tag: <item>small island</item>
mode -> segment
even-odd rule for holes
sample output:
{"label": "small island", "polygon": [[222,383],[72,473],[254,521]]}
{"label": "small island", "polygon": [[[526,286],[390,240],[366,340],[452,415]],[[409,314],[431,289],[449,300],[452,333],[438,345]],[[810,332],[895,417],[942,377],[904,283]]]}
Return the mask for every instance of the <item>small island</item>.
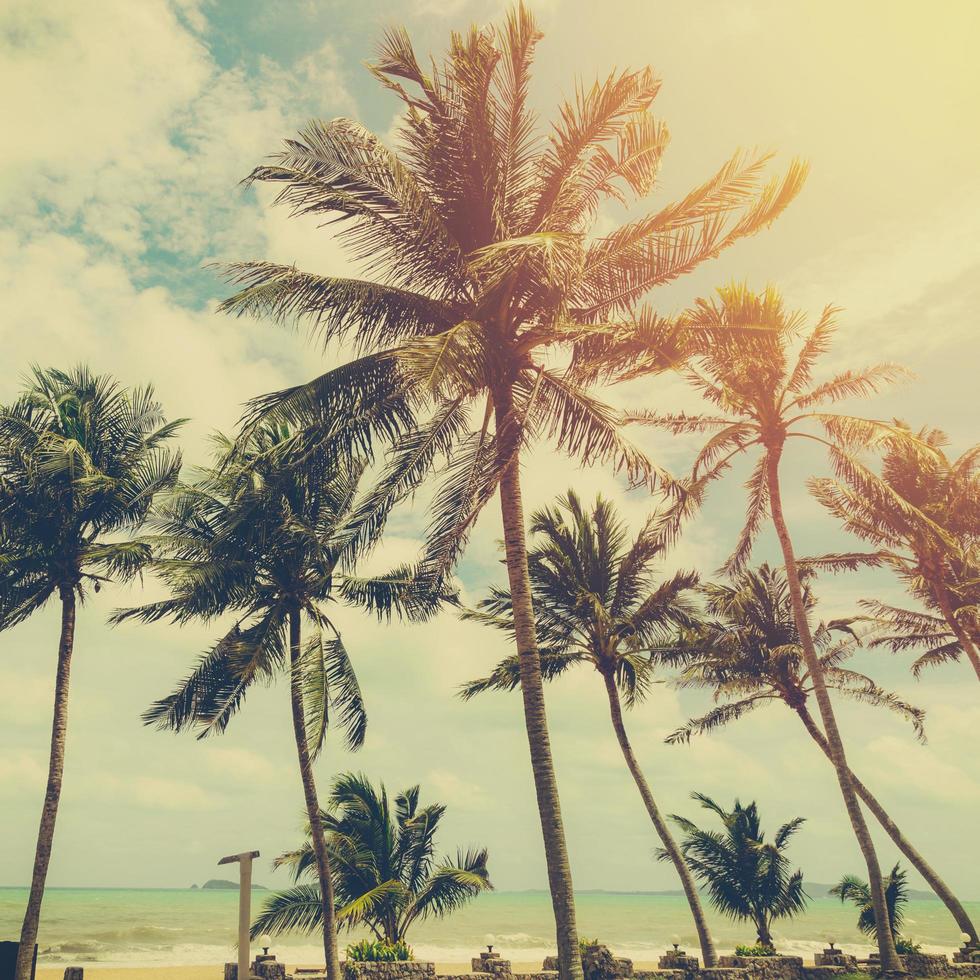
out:
{"label": "small island", "polygon": [[[220,879],[210,879],[200,886],[193,884],[190,890],[239,890],[239,883],[235,881]],[[268,890],[265,886],[256,883],[252,883],[252,890]]]}

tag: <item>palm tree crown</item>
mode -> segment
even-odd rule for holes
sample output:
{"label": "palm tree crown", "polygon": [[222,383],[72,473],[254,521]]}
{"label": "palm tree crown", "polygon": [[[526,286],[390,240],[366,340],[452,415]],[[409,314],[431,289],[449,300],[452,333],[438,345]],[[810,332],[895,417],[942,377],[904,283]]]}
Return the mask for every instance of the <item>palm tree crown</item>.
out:
{"label": "palm tree crown", "polygon": [[[411,925],[422,918],[447,916],[490,888],[486,849],[459,851],[454,858],[435,858],[436,836],[447,807],[439,803],[421,807],[419,786],[409,788],[390,801],[383,784],[376,789],[363,775],[348,773],[336,777],[322,819],[330,855],[338,921],[349,930],[364,925],[379,939],[392,943],[404,940]],[[320,927],[321,905],[318,885],[301,884],[271,898],[252,926],[253,936],[266,932],[276,934],[295,929],[310,932]],[[300,850],[280,855],[275,864],[290,867],[296,881],[315,868],[312,847],[309,840]]]}
{"label": "palm tree crown", "polygon": [[[708,733],[765,704],[780,701],[795,711],[805,711],[813,686],[800,645],[785,574],[781,570],[764,565],[738,573],[732,584],[710,583],[702,586],[708,616],[693,630],[688,632],[679,648],[684,670],[675,682],[680,687],[701,687],[711,690],[719,704],[704,715],[691,720],[667,737],[668,743],[687,742],[693,735]],[[918,736],[923,739],[924,712],[879,686],[871,677],[843,666],[858,648],[858,638],[852,627],[853,619],[817,623],[812,632],[826,685],[847,698],[893,711],[912,723]],[[806,613],[812,613],[818,603],[812,589],[813,571],[802,570]]]}
{"label": "palm tree crown", "polygon": [[[440,458],[448,462],[432,506],[426,559],[439,572],[453,563],[479,510],[491,496],[508,461],[529,438],[549,436],[576,459],[613,461],[638,479],[653,477],[654,466],[616,431],[617,413],[586,393],[597,349],[633,350],[649,363],[668,364],[673,326],[637,303],[650,291],[769,224],[797,194],[806,168],[795,162],[783,178],[763,179],[768,157],[736,155],[690,194],[598,238],[592,233],[602,203],[644,197],[653,189],[669,133],[650,111],[661,84],[650,70],[624,71],[578,90],[546,138],[527,104],[534,50],[541,36],[528,9],[518,4],[503,24],[454,35],[445,61],[424,70],[404,29],[386,32],[370,70],[404,105],[396,152],[349,118],[312,123],[269,164],[259,167],[248,178],[280,186],[278,200],[297,214],[314,214],[332,222],[345,249],[371,276],[365,279],[325,277],[262,261],[231,266],[229,276],[243,288],[223,304],[226,312],[306,322],[321,340],[349,339],[363,356],[306,384],[258,399],[252,416],[292,420],[346,417],[347,425],[331,434],[337,453],[379,435],[398,437],[375,502],[379,515],[405,495]],[[560,346],[572,353],[573,367],[557,368],[545,353]]]}
{"label": "palm tree crown", "polygon": [[[867,935],[874,935],[876,926],[875,912],[867,882],[854,875],[845,875],[838,884],[830,890],[830,894],[839,897],[842,903],[849,901],[859,909],[859,916],[857,924],[860,931]],[[885,883],[886,905],[889,925],[893,936],[898,939],[904,920],[904,909],[909,897],[907,882],[907,874],[897,863],[888,876]]]}
{"label": "palm tree crown", "polygon": [[[539,539],[529,550],[528,558],[543,671],[548,679],[556,677],[578,662],[590,664],[601,674],[613,677],[628,707],[644,699],[653,680],[657,654],[676,630],[694,625],[698,610],[688,595],[697,583],[697,574],[681,570],[657,585],[653,572],[667,549],[658,516],[652,517],[630,543],[627,528],[611,503],[599,497],[589,511],[571,490],[553,507],[541,509],[532,516],[528,530]],[[463,617],[513,632],[510,592],[494,587],[489,597],[480,602],[478,610],[464,612]],[[512,690],[520,683],[517,655],[504,659],[489,677],[464,685],[462,693],[466,699],[489,689]]]}
{"label": "palm tree crown", "polygon": [[144,715],[146,722],[177,731],[194,726],[201,737],[223,731],[255,681],[268,681],[287,666],[289,616],[294,612],[304,618],[311,632],[300,662],[314,754],[321,748],[332,709],[350,747],[362,744],[367,720],[360,692],[342,637],[329,617],[326,604],[337,599],[387,617],[394,611],[413,619],[426,618],[438,600],[417,587],[407,566],[378,578],[358,578],[353,567],[363,548],[359,484],[365,463],[352,459],[343,466],[303,447],[303,433],[265,425],[251,432],[247,443],[236,445],[224,437],[216,437],[218,461],[193,484],[183,486],[153,515],[152,524],[164,555],[154,566],[172,593],[168,598],[114,614],[117,622],[132,618],[147,622],[166,619],[179,623],[234,613],[237,619],[173,694],[155,703]]}
{"label": "palm tree crown", "polygon": [[70,371],[33,369],[26,391],[13,405],[0,409],[0,545],[5,559],[0,567],[0,631],[27,619],[56,593],[71,592],[84,599],[89,586],[98,591],[106,581],[127,579],[138,573],[152,557],[149,543],[130,536],[141,526],[157,494],[173,485],[180,468],[180,455],[166,446],[185,420],[166,421],[150,387],[126,390],[108,376],[92,375],[86,367]]}
{"label": "palm tree crown", "polygon": [[[675,815],[671,817],[684,834],[681,847],[693,871],[706,884],[711,904],[734,921],[751,920],[757,928],[758,940],[763,946],[772,947],[771,925],[775,919],[792,917],[804,911],[807,899],[801,871],[792,872],[785,851],[790,839],[804,822],[804,818],[796,818],[779,827],[770,844],[765,839],[756,803],[743,806],[737,799],[729,812],[708,796],[696,792],[692,797],[722,820],[723,832],[701,830],[691,820]],[[657,855],[662,859],[666,857],[662,852]]]}
{"label": "palm tree crown", "polygon": [[836,570],[864,565],[889,567],[903,580],[911,594],[928,608],[925,614],[871,602],[866,605],[887,633],[874,642],[898,650],[926,648],[911,668],[916,676],[925,667],[959,660],[964,650],[980,677],[977,647],[980,637],[980,591],[977,586],[980,563],[980,447],[974,447],[951,461],[943,450],[949,441],[939,429],[920,429],[915,440],[933,451],[925,455],[903,438],[886,441],[880,476],[858,468],[843,474],[843,479],[822,478],[811,481],[814,494],[847,529],[875,547],[875,551],[828,555],[814,561],[816,565]]}

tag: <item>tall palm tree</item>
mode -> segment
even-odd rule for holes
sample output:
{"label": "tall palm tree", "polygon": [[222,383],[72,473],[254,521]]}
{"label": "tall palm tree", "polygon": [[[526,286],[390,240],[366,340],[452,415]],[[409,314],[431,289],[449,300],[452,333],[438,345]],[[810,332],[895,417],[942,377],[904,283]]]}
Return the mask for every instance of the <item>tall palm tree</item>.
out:
{"label": "tall palm tree", "polygon": [[[736,799],[731,811],[727,811],[705,794],[695,793],[691,796],[722,820],[723,832],[702,830],[690,820],[676,815],[670,817],[684,833],[680,846],[691,867],[706,886],[711,903],[715,908],[735,921],[751,920],[756,927],[758,944],[774,950],[771,932],[772,922],[778,918],[788,918],[804,912],[807,900],[801,871],[792,872],[785,851],[790,839],[805,821],[799,817],[780,826],[770,843],[765,840],[756,802],[744,806]],[[668,856],[660,851],[661,860]]]}
{"label": "tall palm tree", "polygon": [[408,568],[397,569],[381,579],[365,579],[353,573],[363,547],[358,487],[365,463],[350,458],[345,465],[307,448],[302,432],[268,426],[254,429],[244,444],[217,437],[217,463],[161,506],[152,521],[164,556],[153,566],[171,592],[170,598],[116,613],[113,620],[170,621],[179,624],[198,619],[208,622],[232,612],[236,621],[171,694],[151,706],[144,715],[145,722],[167,730],[195,729],[200,737],[221,733],[242,704],[251,686],[284,672],[288,677],[293,730],[307,812],[312,826],[314,858],[322,887],[324,952],[329,980],[340,980],[328,851],[323,833],[313,767],[331,724],[341,729],[345,745],[354,750],[363,743],[367,719],[358,682],[341,636],[327,614],[326,603],[339,600],[388,618],[393,611],[413,619],[425,619],[437,602],[417,587]]}
{"label": "tall palm tree", "polygon": [[[591,666],[602,680],[617,741],[650,819],[682,883],[695,924],[705,966],[715,966],[716,955],[696,885],[636,757],[625,726],[622,701],[629,708],[644,700],[652,683],[656,660],[653,652],[679,627],[692,627],[697,613],[686,595],[698,581],[694,573],[681,571],[657,585],[653,572],[666,547],[657,517],[651,518],[630,544],[627,527],[610,503],[599,497],[589,511],[571,489],[554,507],[539,510],[532,516],[529,529],[537,538],[528,554],[529,575],[544,676],[552,680],[579,662]],[[512,596],[506,590],[496,589],[473,610],[463,616],[514,633]],[[466,684],[461,692],[465,699],[487,690],[512,690],[520,685],[520,667],[517,655],[503,660],[488,677]]]}
{"label": "tall palm tree", "polygon": [[[830,894],[839,897],[842,903],[849,901],[859,909],[858,927],[861,932],[869,936],[875,934],[876,924],[876,912],[870,897],[868,884],[855,875],[845,875],[837,885],[830,889]],[[905,871],[897,863],[889,874],[886,885],[886,908],[888,924],[894,938],[899,939],[904,919],[904,909],[909,897]]]}
{"label": "tall palm tree", "polygon": [[[830,750],[823,732],[807,706],[813,687],[801,650],[785,574],[766,565],[739,573],[732,584],[710,584],[703,586],[709,617],[690,632],[678,654],[685,667],[677,682],[682,687],[700,687],[712,690],[717,706],[699,718],[693,719],[666,738],[668,743],[688,742],[693,735],[711,732],[766,704],[780,702],[793,711],[822,752],[830,759]],[[921,737],[923,713],[894,694],[880,688],[871,678],[843,666],[857,647],[848,620],[819,623],[812,633],[827,686],[845,697],[894,711],[911,722]],[[851,770],[853,789],[895,844],[944,903],[962,932],[976,939],[976,928],[959,900],[908,839],[879,802]],[[812,570],[803,568],[800,575],[807,614],[811,616],[817,601],[810,586]]]}
{"label": "tall palm tree", "polygon": [[951,461],[942,450],[949,442],[942,430],[922,428],[916,438],[933,449],[927,456],[903,438],[888,440],[879,476],[862,469],[844,472],[839,479],[823,478],[810,481],[815,496],[848,530],[877,548],[873,552],[828,555],[814,561],[818,566],[836,569],[864,566],[888,566],[905,582],[911,594],[941,618],[951,636],[947,637],[934,616],[924,619],[914,612],[872,603],[871,607],[894,632],[880,642],[897,650],[926,646],[928,651],[912,666],[916,675],[924,666],[953,661],[965,654],[980,680],[980,597],[977,586],[980,570],[980,446],[975,446]]}
{"label": "tall palm tree", "polygon": [[[442,804],[419,805],[420,789],[416,785],[395,796],[393,808],[383,783],[376,790],[363,774],[346,773],[335,778],[321,822],[331,857],[332,878],[338,921],[349,930],[364,924],[377,939],[392,944],[405,941],[412,923],[430,917],[444,918],[492,887],[487,868],[487,850],[458,851],[454,858],[435,859],[436,836],[447,807]],[[319,884],[297,886],[270,897],[251,928],[253,936],[267,932],[274,935],[296,929],[309,932],[321,927],[323,909]],[[275,865],[291,867],[295,881],[316,868],[312,840],[308,840],[299,850],[281,855]]]}
{"label": "tall palm tree", "polygon": [[[677,509],[678,517],[696,508],[710,484],[729,470],[733,459],[757,446],[762,451],[746,484],[749,497],[745,524],[726,569],[737,571],[747,563],[755,537],[767,515],[771,517],[782,552],[800,645],[848,815],[867,866],[872,897],[884,908],[884,888],[877,855],[853,787],[843,745],[807,615],[798,564],[783,510],[779,467],[788,439],[807,439],[825,447],[838,475],[863,469],[851,450],[905,434],[893,426],[828,411],[825,407],[848,397],[867,395],[901,377],[902,370],[888,363],[858,371],[846,369],[822,384],[813,384],[812,372],[817,358],[828,350],[834,329],[833,309],[828,307],[793,357],[792,346],[805,322],[801,314],[787,312],[775,288],[759,294],[734,284],[718,291],[717,300],[700,299],[684,318],[691,329],[708,331],[713,339],[683,372],[689,382],[715,409],[714,414],[667,414],[650,411],[633,416],[634,420],[666,429],[673,433],[712,433],[694,462],[689,493]],[[877,931],[882,969],[887,974],[904,972],[889,931],[882,927]]]}
{"label": "tall palm tree", "polygon": [[157,494],[174,483],[180,467],[180,455],[165,448],[183,421],[166,422],[151,388],[125,389],[108,375],[94,375],[82,366],[71,371],[33,369],[18,400],[0,411],[0,631],[26,620],[56,595],[61,605],[61,627],[57,661],[54,708],[48,772],[29,894],[15,970],[16,980],[28,980],[31,970],[62,785],[68,717],[70,669],[73,656],[77,606],[91,588],[98,592],[105,583],[130,579],[151,559],[150,544],[135,536]]}
{"label": "tall palm tree", "polygon": [[[455,562],[482,507],[499,491],[527,733],[557,930],[562,978],[581,977],[571,878],[547,725],[527,572],[520,465],[522,448],[543,437],[579,461],[611,462],[637,480],[653,480],[654,466],[619,434],[617,413],[588,394],[596,373],[594,346],[625,345],[649,368],[671,364],[678,347],[673,327],[640,302],[646,294],[771,223],[797,194],[807,169],[795,162],[783,177],[765,178],[768,157],[737,154],[686,196],[629,222],[610,234],[596,234],[596,220],[605,201],[633,202],[651,192],[669,133],[650,110],[661,84],[650,69],[621,71],[578,89],[546,136],[528,106],[532,62],[541,35],[527,7],[517,4],[502,24],[454,34],[443,61],[419,60],[405,29],[389,29],[369,70],[399,100],[402,115],[393,150],[353,120],[313,121],[270,162],[248,178],[279,186],[278,201],[329,223],[365,278],[321,277],[263,261],[230,266],[229,276],[241,289],[222,305],[229,313],[306,322],[323,342],[350,339],[359,357],[307,383],[255,401],[251,419],[346,418],[352,421],[332,443],[338,455],[381,437],[395,441],[373,509],[379,516],[410,492],[440,460],[446,460],[444,478],[433,500],[425,560],[431,574],[439,578]],[[559,363],[551,358],[556,350],[572,355]]]}

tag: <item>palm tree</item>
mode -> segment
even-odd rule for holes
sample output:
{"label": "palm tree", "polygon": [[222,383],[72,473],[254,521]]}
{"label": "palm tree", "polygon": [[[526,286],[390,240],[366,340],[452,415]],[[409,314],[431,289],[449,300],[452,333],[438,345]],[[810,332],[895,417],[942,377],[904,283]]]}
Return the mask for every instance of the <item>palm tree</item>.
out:
{"label": "palm tree", "polygon": [[[364,924],[378,940],[391,944],[403,942],[412,923],[428,917],[446,917],[492,886],[488,874],[486,849],[459,851],[454,858],[435,859],[436,836],[447,807],[441,804],[419,806],[420,790],[417,785],[397,795],[392,808],[383,783],[376,790],[363,774],[346,773],[335,778],[326,810],[319,821],[331,856],[332,879],[337,921],[349,930]],[[310,932],[321,927],[323,908],[319,884],[301,884],[271,897],[251,927],[253,936],[266,932],[274,935],[295,929]],[[298,850],[279,856],[275,865],[290,867],[296,882],[316,867],[312,838]]]}
{"label": "palm tree", "polygon": [[[611,462],[637,480],[652,480],[656,468],[618,432],[619,414],[590,395],[596,346],[619,348],[651,369],[673,363],[678,346],[673,326],[639,303],[646,294],[771,223],[800,190],[807,168],[795,162],[782,178],[765,179],[768,157],[737,154],[683,198],[630,221],[611,234],[596,235],[596,219],[604,201],[631,202],[651,193],[669,133],[650,110],[661,84],[650,69],[618,72],[578,89],[545,139],[527,103],[534,52],[541,37],[530,11],[518,3],[503,23],[454,35],[442,62],[419,60],[404,28],[385,33],[370,71],[399,100],[402,113],[394,151],[353,120],[313,121],[269,163],[254,170],[249,181],[269,181],[280,188],[278,202],[332,224],[351,258],[364,269],[364,278],[321,277],[269,262],[245,262],[227,270],[240,289],[222,305],[226,312],[308,324],[323,342],[350,340],[357,358],[305,384],[266,396],[253,403],[250,420],[346,418],[351,422],[331,444],[338,455],[381,437],[394,443],[374,506],[379,516],[409,493],[444,458],[444,478],[433,499],[425,561],[436,579],[455,563],[483,506],[499,491],[525,718],[564,980],[581,977],[571,878],[547,725],[527,572],[520,465],[522,448],[543,437],[581,462]],[[556,363],[553,352],[571,355]]]}
{"label": "palm tree", "polygon": [[[671,818],[685,834],[680,846],[690,866],[706,886],[711,904],[734,921],[752,921],[757,929],[757,942],[768,949],[774,949],[771,933],[772,922],[778,918],[789,918],[804,911],[807,899],[801,871],[790,872],[790,864],[784,852],[792,836],[805,821],[799,817],[780,826],[770,844],[765,841],[756,802],[743,807],[737,799],[731,811],[726,811],[708,796],[695,792],[691,797],[722,819],[723,832],[701,830],[688,819],[673,814]],[[669,857],[663,850],[657,854],[662,859]]]}
{"label": "palm tree", "polygon": [[[874,935],[876,930],[876,912],[871,898],[868,884],[856,876],[846,874],[837,885],[830,889],[830,893],[840,898],[842,903],[849,901],[859,909],[858,929],[866,935]],[[904,909],[909,897],[905,873],[896,862],[886,882],[886,903],[887,921],[894,940],[899,940],[904,917]]]}
{"label": "palm tree", "polygon": [[[685,667],[677,682],[680,687],[701,687],[713,691],[717,706],[669,735],[667,743],[688,742],[693,735],[711,732],[766,704],[780,702],[793,711],[822,752],[830,759],[828,741],[806,705],[814,689],[801,651],[786,578],[782,572],[763,563],[758,569],[739,572],[732,585],[710,584],[703,586],[710,617],[687,636],[679,655]],[[828,688],[862,703],[891,710],[910,721],[921,738],[923,712],[878,686],[872,679],[843,666],[857,647],[849,620],[818,624],[812,634]],[[854,790],[895,844],[944,903],[961,930],[975,939],[976,929],[961,903],[852,770],[850,775]],[[806,612],[811,616],[817,601],[809,584],[814,572],[804,567],[800,574]]]}
{"label": "palm tree", "polygon": [[[800,574],[782,504],[779,466],[788,439],[807,439],[825,447],[838,475],[863,470],[851,450],[905,434],[896,427],[827,411],[825,407],[847,397],[867,395],[902,376],[901,368],[886,363],[859,371],[845,370],[820,385],[812,382],[814,362],[828,350],[834,329],[833,309],[828,306],[793,358],[790,349],[804,322],[803,315],[786,311],[775,288],[758,295],[736,284],[718,291],[718,300],[700,300],[684,318],[690,329],[707,331],[713,339],[683,372],[690,383],[717,411],[711,415],[640,413],[632,419],[676,433],[712,433],[695,460],[688,497],[677,508],[678,517],[696,508],[709,485],[730,467],[734,458],[757,446],[762,452],[746,483],[749,497],[745,524],[725,570],[738,571],[747,563],[756,535],[768,513],[771,517],[782,552],[800,645],[847,811],[866,864],[873,898],[883,909],[884,888],[877,856],[853,787],[843,745],[807,616]],[[887,974],[904,972],[889,931],[881,927],[878,932],[882,969]]]}
{"label": "palm tree", "polygon": [[165,447],[184,420],[166,422],[151,388],[125,389],[107,375],[93,375],[83,366],[67,372],[34,367],[18,400],[0,412],[0,631],[26,620],[56,595],[62,606],[48,775],[29,894],[15,970],[16,980],[28,980],[31,968],[62,786],[77,603],[83,602],[90,587],[98,592],[105,583],[126,580],[137,574],[152,556],[149,544],[135,536],[157,494],[175,482],[181,457]]}
{"label": "palm tree", "polygon": [[[571,489],[554,507],[540,510],[532,516],[529,531],[541,539],[529,550],[528,565],[544,677],[551,680],[580,662],[591,666],[602,679],[617,740],[650,819],[681,880],[696,927],[705,966],[716,965],[715,952],[694,879],[662,815],[633,750],[624,722],[622,700],[629,709],[645,699],[652,682],[656,660],[652,653],[677,627],[691,627],[697,615],[686,595],[698,581],[694,573],[681,571],[657,585],[653,577],[654,567],[666,548],[656,515],[629,544],[627,528],[610,503],[599,497],[589,512]],[[476,610],[463,616],[514,633],[514,619],[510,592],[495,588]],[[512,690],[520,685],[519,657],[510,655],[487,677],[465,685],[461,694],[467,699],[487,690]]]}
{"label": "palm tree", "polygon": [[331,724],[341,729],[345,745],[354,750],[363,743],[367,721],[360,689],[344,643],[324,607],[337,599],[388,618],[393,611],[415,620],[427,618],[437,603],[414,585],[410,568],[401,568],[380,579],[357,578],[353,570],[364,545],[358,488],[365,462],[349,459],[345,466],[306,447],[303,432],[267,426],[254,429],[244,444],[217,437],[218,458],[214,466],[160,507],[152,522],[165,555],[154,567],[170,590],[170,598],[116,613],[113,620],[170,621],[179,624],[233,613],[236,621],[171,694],[149,707],[143,721],[166,730],[196,729],[199,737],[222,733],[243,702],[250,687],[284,672],[288,676],[293,729],[307,812],[313,829],[313,851],[323,893],[323,940],[329,980],[340,980],[328,851],[325,844],[313,768]]}
{"label": "palm tree", "polygon": [[818,566],[836,569],[864,566],[888,566],[904,581],[912,595],[940,618],[872,603],[871,608],[893,632],[878,642],[898,650],[926,646],[926,652],[912,667],[916,675],[924,666],[957,660],[964,652],[980,680],[980,616],[977,583],[980,570],[980,446],[974,446],[952,462],[942,450],[949,442],[942,430],[922,428],[916,440],[934,450],[926,455],[902,438],[887,441],[880,476],[858,469],[843,474],[841,479],[822,478],[811,481],[814,494],[847,529],[877,548],[873,552],[828,555],[814,561]]}

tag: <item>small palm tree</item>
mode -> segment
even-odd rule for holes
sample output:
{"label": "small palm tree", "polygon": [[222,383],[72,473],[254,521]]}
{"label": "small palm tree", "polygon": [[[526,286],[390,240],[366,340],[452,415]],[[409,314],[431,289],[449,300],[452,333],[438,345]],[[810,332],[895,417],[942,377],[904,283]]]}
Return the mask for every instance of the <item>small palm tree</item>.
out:
{"label": "small palm tree", "polygon": [[[769,225],[796,196],[807,168],[794,162],[782,178],[766,179],[768,156],[738,154],[681,199],[641,215],[609,234],[595,234],[604,202],[634,203],[652,193],[669,132],[651,111],[661,83],[648,67],[580,85],[546,134],[528,104],[534,54],[541,35],[529,10],[518,2],[502,24],[455,33],[443,60],[419,58],[405,29],[390,29],[383,38],[370,72],[399,100],[403,118],[392,149],[353,120],[314,121],[269,164],[255,169],[249,180],[272,182],[279,190],[278,201],[331,225],[366,278],[340,278],[301,273],[294,266],[252,261],[231,267],[229,275],[241,289],[222,306],[233,314],[307,322],[324,342],[350,337],[361,356],[307,383],[257,400],[253,418],[317,421],[342,416],[351,421],[333,447],[340,457],[352,445],[393,438],[394,449],[374,507],[382,515],[446,459],[442,482],[433,499],[425,565],[437,579],[457,561],[478,515],[498,490],[521,673],[521,690],[563,979],[581,978],[571,876],[551,752],[528,579],[520,452],[533,441],[547,439],[578,461],[611,463],[638,480],[652,480],[657,469],[618,432],[619,414],[588,392],[595,377],[594,346],[626,336],[646,366],[664,368],[676,358],[670,325],[641,303],[647,294]],[[572,356],[565,367],[553,352]]]}
{"label": "small palm tree", "polygon": [[236,620],[172,694],[150,706],[144,722],[166,730],[196,729],[200,738],[221,733],[241,706],[251,686],[284,673],[288,676],[293,730],[308,816],[313,830],[313,854],[323,887],[323,933],[327,972],[332,980],[340,978],[328,853],[323,836],[313,766],[331,725],[340,729],[347,748],[357,749],[364,740],[367,718],[356,676],[342,638],[326,612],[327,603],[339,600],[389,618],[393,611],[415,620],[425,619],[436,607],[436,599],[418,588],[408,567],[395,570],[384,578],[366,579],[353,574],[358,556],[380,530],[375,524],[365,538],[363,496],[357,493],[365,462],[352,459],[344,465],[310,450],[301,431],[261,426],[242,444],[217,436],[217,463],[159,508],[152,522],[164,555],[154,567],[170,590],[171,597],[114,615],[114,621],[211,621],[230,612]]}
{"label": "small palm tree", "polygon": [[[737,799],[731,811],[726,811],[708,796],[696,792],[692,797],[722,820],[723,832],[703,830],[687,819],[673,814],[671,818],[684,833],[680,846],[691,868],[706,886],[711,904],[734,921],[751,921],[756,926],[758,943],[773,950],[771,925],[777,918],[789,918],[804,912],[807,900],[801,871],[792,872],[785,851],[790,839],[804,822],[804,818],[796,818],[778,828],[771,844],[765,841],[756,802],[743,807]],[[663,850],[657,854],[662,859],[669,857]]]}
{"label": "small palm tree", "polygon": [[[347,929],[365,925],[378,940],[391,944],[404,942],[411,924],[424,918],[448,916],[484,891],[491,890],[486,849],[459,851],[454,858],[435,859],[436,836],[447,807],[439,803],[420,807],[420,790],[417,785],[396,796],[392,807],[383,783],[376,790],[363,774],[346,773],[335,778],[321,823],[331,858],[332,879],[337,921]],[[321,927],[323,906],[319,884],[301,884],[271,897],[251,927],[253,936],[266,932],[274,935],[293,930],[311,932]],[[289,867],[297,881],[316,867],[313,840],[308,840],[299,850],[281,855],[275,865]]]}
{"label": "small palm tree", "polygon": [[[630,544],[626,526],[611,504],[599,497],[589,512],[571,489],[556,507],[540,510],[531,517],[530,532],[538,538],[529,551],[528,564],[544,676],[551,680],[578,663],[591,666],[603,682],[616,738],[650,819],[681,881],[696,926],[705,966],[716,965],[715,951],[694,880],[673,838],[636,757],[625,726],[621,701],[629,708],[645,699],[653,679],[656,660],[654,652],[676,628],[692,626],[697,614],[687,595],[698,580],[696,574],[683,571],[656,585],[653,569],[666,548],[657,518],[653,517]],[[511,594],[495,588],[476,610],[463,616],[513,633],[514,625]],[[465,685],[461,693],[465,699],[487,690],[512,690],[521,684],[518,656],[510,656],[499,664],[489,676]]]}
{"label": "small palm tree", "polygon": [[[693,735],[709,733],[766,704],[777,702],[792,710],[828,760],[831,754],[823,732],[807,706],[813,687],[801,650],[785,574],[765,564],[738,574],[732,584],[707,584],[702,587],[709,617],[688,633],[679,653],[685,668],[676,682],[681,688],[699,687],[712,691],[716,706],[668,736],[667,743],[688,742]],[[849,621],[840,620],[817,624],[812,634],[828,688],[861,703],[890,710],[910,721],[921,738],[924,713],[893,693],[882,689],[870,678],[843,666],[858,646]],[[854,790],[895,844],[944,903],[962,931],[975,938],[977,931],[961,902],[907,838],[881,804],[851,770],[851,779]],[[817,603],[810,584],[814,573],[805,567],[800,574],[808,617]]]}
{"label": "small palm tree", "polygon": [[165,447],[183,421],[166,422],[151,388],[125,389],[107,375],[98,376],[81,367],[69,372],[34,368],[18,401],[0,411],[0,631],[26,620],[56,595],[61,605],[61,629],[57,660],[54,712],[47,783],[39,829],[30,891],[22,929],[15,973],[17,980],[27,980],[30,974],[61,792],[77,604],[109,582],[126,580],[137,574],[151,558],[150,543],[135,536],[157,494],[171,486],[177,477],[181,457]]}
{"label": "small palm tree", "polygon": [[939,429],[921,429],[916,442],[930,446],[933,452],[925,455],[907,439],[888,439],[879,476],[860,468],[846,471],[839,480],[824,478],[811,481],[814,494],[847,529],[876,547],[874,552],[828,555],[814,561],[816,565],[836,569],[870,566],[890,567],[930,612],[923,614],[875,603],[867,604],[889,633],[876,642],[896,650],[927,647],[925,652],[911,667],[916,675],[925,667],[958,660],[964,653],[980,679],[980,591],[976,585],[980,576],[980,446],[973,447],[955,460],[950,460],[943,451],[949,440]]}
{"label": "small palm tree", "polygon": [[[864,935],[873,936],[876,930],[876,912],[872,901],[868,884],[857,876],[845,875],[837,885],[830,889],[830,894],[839,897],[842,903],[849,901],[859,909],[858,928]],[[899,940],[904,919],[904,909],[909,897],[905,871],[896,863],[886,881],[886,902],[887,922],[894,940]]]}
{"label": "small palm tree", "polygon": [[[682,318],[691,331],[704,330],[712,339],[683,372],[690,383],[715,409],[714,414],[697,415],[642,412],[631,419],[676,433],[711,433],[693,465],[688,495],[676,510],[679,517],[696,509],[708,487],[731,467],[734,458],[756,447],[762,450],[746,484],[749,498],[745,523],[725,570],[738,571],[746,565],[759,529],[770,516],[781,548],[800,646],[851,825],[865,860],[873,898],[883,909],[884,887],[877,855],[851,781],[843,744],[807,616],[798,563],[783,510],[779,465],[789,439],[805,439],[825,447],[838,475],[863,470],[853,451],[907,434],[894,426],[829,411],[827,407],[845,398],[868,395],[903,375],[896,365],[884,364],[858,371],[847,369],[823,383],[813,384],[813,369],[818,357],[829,349],[834,329],[833,311],[829,306],[794,355],[792,349],[804,323],[803,315],[786,311],[777,290],[770,288],[760,295],[735,285],[719,290],[717,301],[701,300]],[[887,974],[904,972],[889,931],[883,928],[878,933],[882,969]],[[932,450],[910,439],[926,456]]]}

